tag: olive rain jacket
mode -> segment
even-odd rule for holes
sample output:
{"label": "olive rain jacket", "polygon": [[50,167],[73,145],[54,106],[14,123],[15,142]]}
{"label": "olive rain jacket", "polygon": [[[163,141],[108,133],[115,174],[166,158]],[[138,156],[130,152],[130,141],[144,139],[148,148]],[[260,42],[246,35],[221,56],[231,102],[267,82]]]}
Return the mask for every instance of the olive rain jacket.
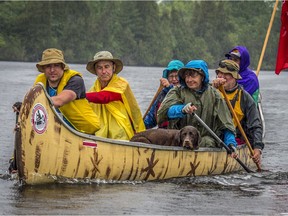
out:
{"label": "olive rain jacket", "polygon": [[[234,137],[235,131],[231,115],[225,101],[218,91],[209,84],[209,75],[207,66],[205,62],[201,60],[194,60],[190,68],[199,68],[204,71],[205,77],[202,84],[203,88],[198,92],[190,90],[186,85],[184,80],[180,77],[181,87],[175,87],[168,92],[157,113],[158,119],[158,124],[168,120],[169,122],[169,128],[180,129],[187,125],[191,125],[197,128],[201,134],[202,140],[200,144],[201,147],[220,147],[214,137],[191,115],[183,114],[182,109],[186,104],[191,102],[198,108],[195,112],[206,124],[213,131],[223,140],[226,145],[230,144],[237,145]],[[225,138],[224,133],[232,134]]]}

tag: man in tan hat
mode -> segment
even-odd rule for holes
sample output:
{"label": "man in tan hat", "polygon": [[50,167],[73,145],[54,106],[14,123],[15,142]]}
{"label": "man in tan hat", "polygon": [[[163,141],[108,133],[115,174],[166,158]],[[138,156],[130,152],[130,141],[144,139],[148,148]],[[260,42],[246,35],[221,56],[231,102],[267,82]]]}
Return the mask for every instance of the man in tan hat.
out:
{"label": "man in tan hat", "polygon": [[[212,85],[217,88],[222,84],[228,97],[242,127],[249,141],[254,149],[254,154],[252,158],[257,163],[261,164],[261,154],[264,147],[264,143],[262,141],[263,128],[262,127],[261,121],[257,107],[251,95],[246,91],[243,88],[237,81],[243,78],[239,74],[239,65],[235,61],[231,60],[223,60],[219,62],[219,66],[216,70],[217,78],[213,81]],[[245,143],[244,139],[241,134],[239,129],[237,127],[236,120],[232,119],[237,130],[236,137],[237,144],[241,144]]]}
{"label": "man in tan hat", "polygon": [[54,48],[50,48],[43,51],[42,58],[40,62],[36,64],[38,71],[42,73],[37,76],[34,84],[39,82],[43,83],[49,95],[50,95],[54,105],[63,116],[64,121],[70,126],[79,131],[84,133],[93,134],[100,128],[100,124],[99,119],[92,109],[89,103],[86,99],[86,91],[83,79],[81,73],[73,70],[69,69],[69,67],[65,62],[64,57],[62,51]]}
{"label": "man in tan hat", "polygon": [[118,76],[118,73],[122,71],[123,67],[122,61],[116,58],[108,51],[101,51],[96,53],[92,61],[88,61],[86,68],[90,73],[94,74],[98,77],[94,84],[86,95],[86,97],[91,104],[93,109],[100,118],[101,129],[95,133],[96,135],[113,139],[130,140],[135,133],[145,130],[145,126],[142,117],[140,109],[131,89],[128,82],[124,79]]}
{"label": "man in tan hat", "polygon": [[[42,56],[42,60],[35,65],[40,73],[37,77],[34,83],[34,85],[40,82],[44,85],[57,111],[63,116],[63,120],[71,127],[81,132],[89,134],[94,134],[100,127],[99,119],[84,96],[86,90],[82,76],[79,72],[69,69],[69,66],[65,62],[62,51],[54,48],[50,48],[43,51]],[[10,160],[9,173],[17,172],[16,161],[15,163],[16,156]]]}

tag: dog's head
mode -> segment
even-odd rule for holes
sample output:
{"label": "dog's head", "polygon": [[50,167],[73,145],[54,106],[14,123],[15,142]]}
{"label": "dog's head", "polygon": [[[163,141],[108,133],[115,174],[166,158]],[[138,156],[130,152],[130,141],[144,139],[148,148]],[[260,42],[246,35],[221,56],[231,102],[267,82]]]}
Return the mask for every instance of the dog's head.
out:
{"label": "dog's head", "polygon": [[195,127],[191,126],[184,126],[180,131],[180,144],[185,148],[197,150],[199,147],[200,141],[201,143],[201,138],[200,133]]}

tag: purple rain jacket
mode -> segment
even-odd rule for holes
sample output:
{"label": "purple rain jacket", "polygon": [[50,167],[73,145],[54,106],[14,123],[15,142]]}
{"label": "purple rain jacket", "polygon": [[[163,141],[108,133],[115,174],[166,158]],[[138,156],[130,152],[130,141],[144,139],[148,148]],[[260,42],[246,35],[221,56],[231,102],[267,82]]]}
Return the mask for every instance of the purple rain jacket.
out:
{"label": "purple rain jacket", "polygon": [[242,46],[237,46],[228,52],[230,53],[234,50],[237,49],[240,53],[241,54],[240,69],[239,74],[241,75],[242,79],[237,80],[238,83],[243,86],[244,89],[251,95],[253,95],[254,92],[259,89],[259,83],[257,75],[249,68],[248,68],[250,64],[250,56],[248,51],[246,47]]}

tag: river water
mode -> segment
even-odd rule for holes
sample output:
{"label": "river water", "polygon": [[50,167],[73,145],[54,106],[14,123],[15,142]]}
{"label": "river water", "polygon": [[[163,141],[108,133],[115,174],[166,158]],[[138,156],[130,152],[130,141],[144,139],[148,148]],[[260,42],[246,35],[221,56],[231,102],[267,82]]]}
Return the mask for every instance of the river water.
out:
{"label": "river water", "polygon": [[[288,92],[288,73],[283,72],[278,76],[270,71],[261,71],[259,76],[263,102],[263,107],[266,124],[265,148],[263,152],[263,167],[266,171],[261,173],[249,174],[242,172],[234,174],[219,176],[201,177],[174,179],[158,182],[123,182],[111,183],[107,182],[97,183],[67,183],[39,186],[19,186],[16,180],[7,173],[8,161],[12,154],[14,137],[13,130],[15,123],[15,115],[11,108],[14,102],[22,100],[26,92],[32,85],[37,74],[35,63],[9,62],[0,62],[0,156],[0,214],[11,215],[21,214],[52,215],[60,214],[65,215],[101,215],[120,215],[124,214],[135,215],[217,215],[288,215],[288,130],[288,110],[287,106]],[[126,78],[129,82],[143,113],[146,111],[158,87],[163,68],[147,67],[125,67],[119,75]],[[83,72],[86,86],[89,89],[96,77],[85,70],[86,65],[70,64],[70,68]],[[211,78],[215,77],[212,69],[210,70]]]}

